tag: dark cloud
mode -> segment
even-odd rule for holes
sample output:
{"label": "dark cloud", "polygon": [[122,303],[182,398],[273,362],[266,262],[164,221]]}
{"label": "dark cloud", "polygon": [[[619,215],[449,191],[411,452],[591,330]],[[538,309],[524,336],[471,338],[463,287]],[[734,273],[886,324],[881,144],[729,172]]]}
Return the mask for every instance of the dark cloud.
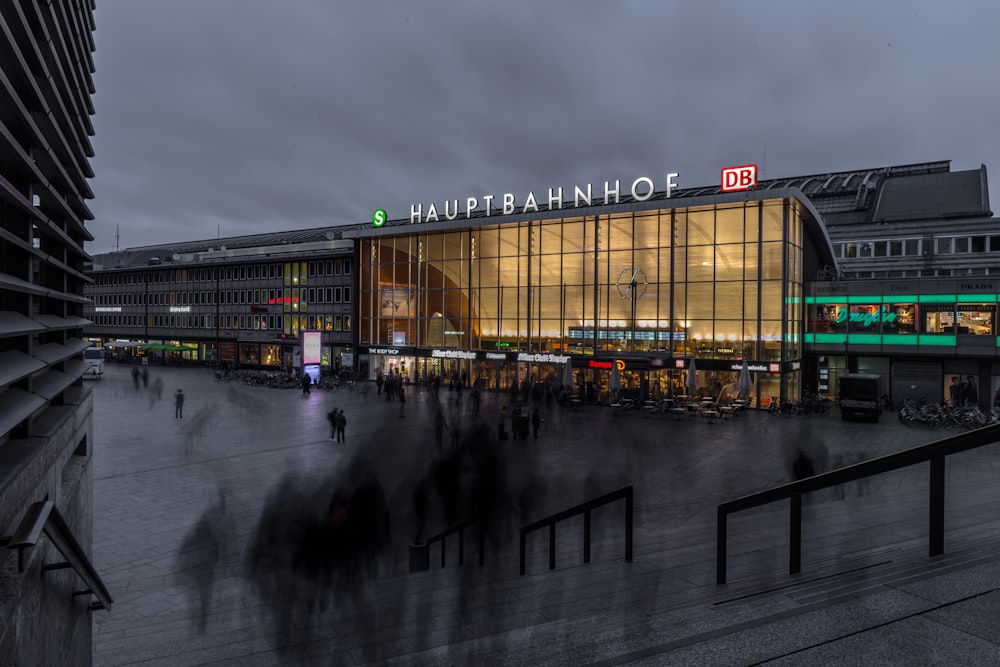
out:
{"label": "dark cloud", "polygon": [[772,177],[945,159],[957,170],[997,165],[996,116],[1000,94],[989,77],[1000,48],[991,31],[1000,19],[1000,6],[985,2],[964,3],[960,12],[945,4],[897,2],[784,3],[526,2],[333,3],[317,0],[277,3],[258,0],[178,0],[158,4],[137,0],[101,0],[96,14],[95,189],[92,253],[111,250],[118,227],[121,247],[365,221],[375,207],[386,208],[392,217],[407,217],[410,205],[485,194],[518,193],[649,175],[661,183],[664,172],[677,170],[681,187],[714,184],[721,166],[757,162]]}

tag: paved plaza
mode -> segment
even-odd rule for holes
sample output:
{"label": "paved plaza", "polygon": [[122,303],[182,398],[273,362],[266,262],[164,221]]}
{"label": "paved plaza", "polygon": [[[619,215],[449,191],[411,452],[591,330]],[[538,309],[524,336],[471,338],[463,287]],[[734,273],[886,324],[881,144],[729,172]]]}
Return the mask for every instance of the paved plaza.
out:
{"label": "paved plaza", "polygon": [[[787,509],[765,508],[731,520],[729,580],[725,586],[715,586],[714,540],[716,504],[790,480],[792,459],[802,447],[820,471],[929,442],[943,433],[908,429],[887,414],[879,424],[841,422],[837,416],[786,419],[753,412],[721,422],[662,414],[615,413],[607,407],[543,407],[540,437],[500,442],[490,480],[500,498],[486,541],[484,567],[475,563],[473,541],[466,545],[466,564],[458,567],[455,541],[448,542],[448,567],[437,568],[438,549],[431,550],[431,571],[408,574],[411,543],[445,527],[440,499],[431,492],[422,525],[413,490],[442,471],[429,465],[449,451],[452,427],[466,437],[478,427],[468,399],[461,408],[422,389],[408,389],[405,417],[372,386],[313,393],[221,382],[205,369],[151,367],[150,386],[135,388],[127,367],[109,363],[104,379],[94,382],[94,561],[116,601],[110,612],[94,612],[95,665],[186,665],[757,664],[912,664],[933,657],[985,665],[997,655],[1000,568],[994,564],[999,504],[989,493],[1000,470],[1000,454],[994,445],[950,458],[947,555],[926,559],[927,470],[916,467],[806,498],[802,576],[787,575]],[[387,498],[389,544],[327,588],[322,578],[274,576],[260,565],[261,516],[295,497],[303,521],[322,516],[337,490],[354,488],[361,479],[375,479]],[[626,485],[635,486],[635,562],[624,563],[621,503],[594,511],[593,563],[582,565],[580,520],[559,524],[556,570],[548,571],[547,530],[530,536],[526,576],[518,575],[518,528],[526,523]],[[480,425],[494,439],[497,413],[509,396],[484,393]],[[346,411],[345,443],[332,442],[326,414],[334,406]],[[440,449],[435,442],[434,416],[439,405],[447,424]],[[284,553],[299,553],[280,534],[267,545]],[[173,395],[184,392],[183,418],[176,417]],[[463,485],[471,479],[468,460],[457,474]],[[475,498],[479,488],[462,488],[461,499]]]}

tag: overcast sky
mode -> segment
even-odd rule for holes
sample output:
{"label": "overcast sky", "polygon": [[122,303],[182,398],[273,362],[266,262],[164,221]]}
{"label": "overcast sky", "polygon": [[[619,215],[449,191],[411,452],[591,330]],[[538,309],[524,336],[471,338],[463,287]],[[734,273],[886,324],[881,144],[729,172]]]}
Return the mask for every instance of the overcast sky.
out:
{"label": "overcast sky", "polygon": [[768,178],[950,159],[954,171],[988,166],[993,210],[1000,207],[1000,91],[995,74],[1000,63],[1000,4],[988,0],[953,3],[919,1],[751,2],[473,0],[402,2],[315,0],[99,0],[96,13],[95,188],[92,254],[113,250],[117,228],[120,248],[369,221],[374,208],[385,208],[390,218],[409,218],[410,205],[509,192],[519,197],[574,186],[651,176],[661,190],[666,172],[678,172],[679,188],[718,184],[720,167],[757,162]]}

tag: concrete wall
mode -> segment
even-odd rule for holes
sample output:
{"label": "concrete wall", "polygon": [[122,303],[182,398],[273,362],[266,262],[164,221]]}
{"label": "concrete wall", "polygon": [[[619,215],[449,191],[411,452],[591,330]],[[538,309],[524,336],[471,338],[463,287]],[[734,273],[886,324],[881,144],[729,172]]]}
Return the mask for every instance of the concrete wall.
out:
{"label": "concrete wall", "polygon": [[[84,387],[77,405],[51,406],[36,422],[43,436],[9,441],[0,448],[0,532],[4,537],[13,533],[28,507],[35,501],[52,499],[89,558],[92,545],[93,490],[92,469],[92,395]],[[53,570],[42,574],[41,565],[62,561],[60,554],[43,535],[38,545],[25,551],[25,572],[18,573],[17,550],[0,549],[0,665],[90,665],[92,650],[92,612],[87,609],[94,599],[91,595],[72,596],[72,592],[86,587],[73,569]]]}

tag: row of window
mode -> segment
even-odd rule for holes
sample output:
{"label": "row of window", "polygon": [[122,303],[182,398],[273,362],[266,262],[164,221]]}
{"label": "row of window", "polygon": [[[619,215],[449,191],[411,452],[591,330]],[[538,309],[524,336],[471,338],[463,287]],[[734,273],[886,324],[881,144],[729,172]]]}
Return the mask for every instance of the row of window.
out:
{"label": "row of window", "polygon": [[350,275],[352,271],[352,258],[341,258],[303,262],[267,263],[218,267],[200,267],[147,270],[132,272],[97,273],[93,275],[96,285],[130,285],[202,282],[213,282],[219,280],[252,280],[283,279],[286,284],[298,284],[308,277],[316,277]]}
{"label": "row of window", "polygon": [[345,315],[235,315],[163,314],[153,314],[146,316],[139,314],[98,314],[93,317],[95,326],[118,328],[141,328],[148,327],[157,328],[221,330],[264,330],[281,331],[285,333],[297,333],[302,330],[337,331],[351,331],[351,315]]}
{"label": "row of window", "polygon": [[941,255],[971,253],[983,253],[1000,251],[1000,236],[980,236],[936,237],[866,241],[850,241],[834,244],[834,255],[839,258],[888,257],[918,257],[932,255]]}
{"label": "row of window", "polygon": [[[268,289],[250,290],[223,290],[218,292],[219,304],[242,304],[259,305],[298,304],[303,310],[307,303],[331,303],[338,304],[351,302],[351,288],[345,287]],[[216,292],[158,292],[138,293],[99,294],[93,296],[95,306],[134,306],[215,305]]]}

